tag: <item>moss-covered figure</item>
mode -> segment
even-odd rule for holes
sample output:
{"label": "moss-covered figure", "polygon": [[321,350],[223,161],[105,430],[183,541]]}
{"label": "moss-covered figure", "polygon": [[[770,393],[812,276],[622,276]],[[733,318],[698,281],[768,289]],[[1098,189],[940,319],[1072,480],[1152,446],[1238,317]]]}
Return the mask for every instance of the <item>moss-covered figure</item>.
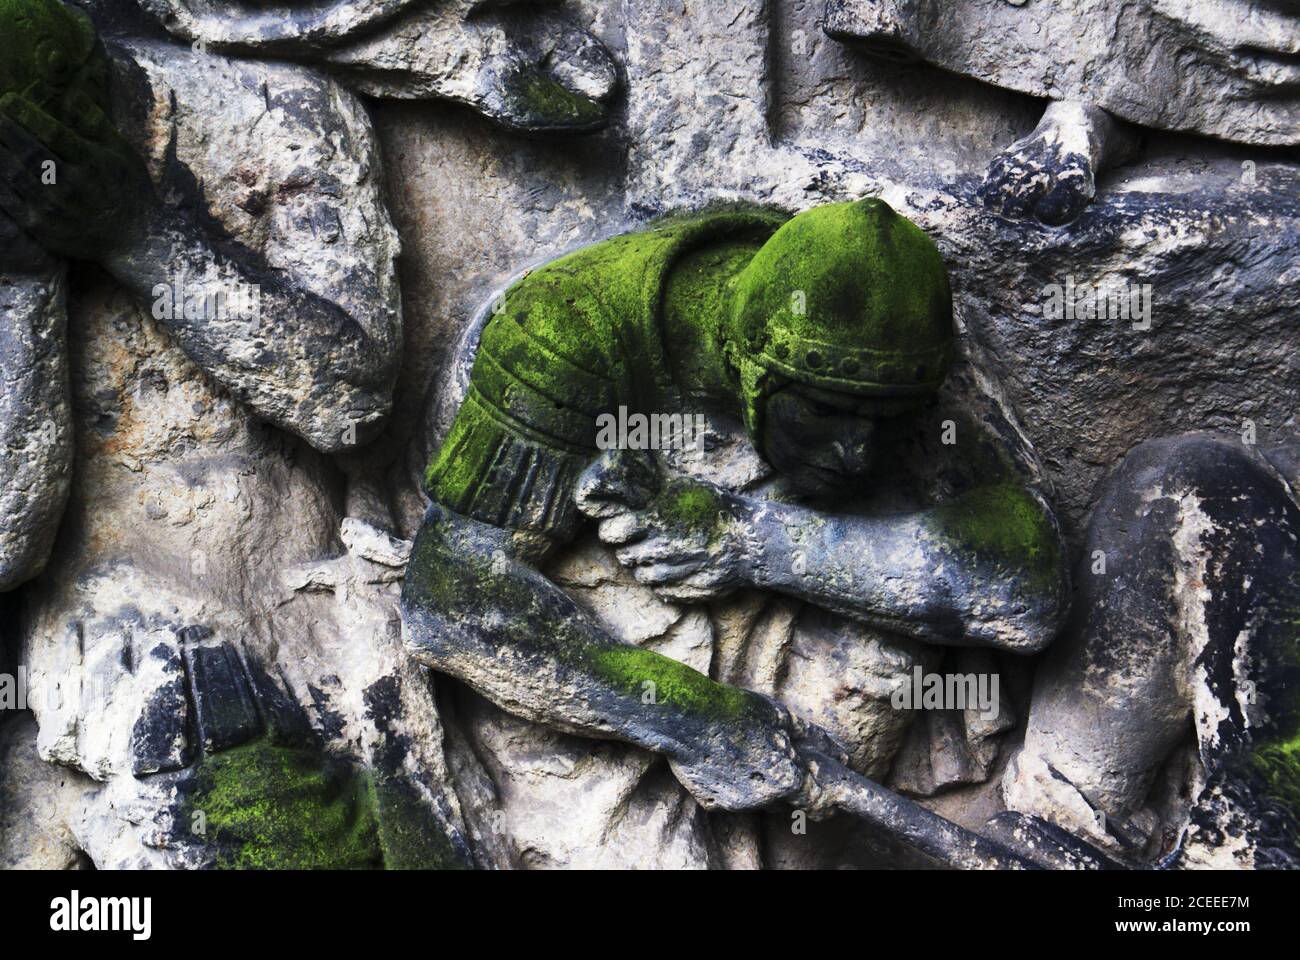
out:
{"label": "moss-covered figure", "polygon": [[[568,541],[591,518],[623,564],[667,600],[706,600],[743,586],[778,591],[867,622],[937,642],[1037,651],[1051,639],[1065,611],[1067,592],[1056,523],[1029,475],[1002,466],[945,501],[886,518],[841,513],[831,506],[864,493],[879,430],[908,431],[909,417],[931,404],[954,359],[952,299],[944,262],[931,238],[879,199],[817,207],[793,217],[771,209],[729,207],[667,218],[648,230],[603,241],[536,269],[511,288],[480,334],[467,395],[425,479],[434,504],[416,541],[403,595],[408,641],[421,661],[465,680],[513,713],[574,732],[624,739],[667,755],[678,777],[703,805],[742,810],[800,796],[813,803],[814,779],[796,741],[809,732],[779,702],[724,685],[654,652],[616,643],[545,576],[520,546],[527,540]],[[598,449],[598,419],[623,408],[644,416],[710,410],[743,422],[754,447],[809,506],[748,498],[692,478],[664,476],[642,452]]]}
{"label": "moss-covered figure", "polygon": [[[483,331],[468,393],[450,434],[427,473],[427,486],[434,499],[459,513],[493,524],[539,532],[566,540],[580,522],[572,492],[596,453],[597,417],[622,405],[639,410],[668,409],[674,385],[659,312],[664,285],[675,262],[691,252],[721,242],[745,242],[751,253],[781,225],[780,217],[766,213],[729,212],[679,219],[652,231],[618,237],[573,253],[537,270],[508,291],[502,308]],[[712,324],[701,344],[719,364],[730,332],[718,302],[691,318]],[[515,474],[535,477],[528,485],[511,485],[505,481]],[[719,277],[712,277],[716,302]]]}
{"label": "moss-covered figure", "polygon": [[952,302],[945,266],[935,245],[920,229],[878,200],[818,207],[790,221],[752,259],[736,278],[726,351],[740,378],[746,423],[761,452],[762,418],[768,394],[787,381],[842,395],[886,399],[902,406],[932,396],[947,376],[952,350]]}
{"label": "moss-covered figure", "polygon": [[[1239,445],[1195,436],[1141,444],[1111,479],[1092,518],[1073,619],[1061,536],[1019,432],[978,386],[971,359],[955,356],[951,294],[940,253],[925,234],[877,199],[819,207],[791,218],[767,210],[731,209],[668,219],[654,228],[582,249],[524,277],[483,329],[466,399],[427,477],[433,505],[416,542],[404,596],[409,643],[421,661],[465,680],[511,712],[573,732],[624,739],[667,755],[678,778],[703,805],[742,810],[782,799],[816,807],[832,778],[804,752],[809,730],[777,703],[723,685],[648,650],[618,645],[533,565],[535,535],[564,542],[586,517],[636,579],[670,602],[709,601],[739,587],[779,592],[885,632],[931,643],[1035,654],[1066,629],[1038,674],[1024,746],[1003,782],[1013,845],[1032,839],[1032,858],[1056,865],[1128,861],[1298,863],[1295,675],[1300,508],[1274,469]],[[741,420],[755,449],[777,473],[784,495],[763,500],[662,470],[640,450],[597,450],[597,417],[615,410],[686,412],[693,405]],[[1201,772],[1179,783],[1171,767],[1195,724]],[[934,837],[949,829],[899,807],[910,835]],[[1075,842],[1023,814],[1055,822],[1094,846]],[[968,385],[939,397],[946,376]]]}
{"label": "moss-covered figure", "polygon": [[[686,393],[742,413],[756,447],[764,453],[764,415],[769,397],[791,383],[872,402],[872,414],[904,412],[933,394],[947,373],[952,347],[952,307],[946,271],[935,245],[921,230],[877,199],[820,207],[789,220],[771,211],[727,211],[670,219],[656,229],[595,244],[536,270],[508,292],[502,308],[484,329],[465,405],[427,475],[428,491],[442,504],[479,520],[566,538],[578,520],[570,491],[596,451],[597,417],[622,405],[645,411],[673,409]],[[511,487],[500,481],[515,471],[536,477],[530,484]]]}

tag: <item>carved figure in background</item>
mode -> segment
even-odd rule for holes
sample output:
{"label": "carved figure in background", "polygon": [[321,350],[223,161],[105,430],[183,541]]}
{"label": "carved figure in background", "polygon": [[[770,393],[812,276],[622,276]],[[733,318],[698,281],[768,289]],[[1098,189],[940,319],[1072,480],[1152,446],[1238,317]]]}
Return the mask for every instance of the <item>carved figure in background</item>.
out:
{"label": "carved figure in background", "polygon": [[916,59],[999,86],[1052,101],[1033,133],[1010,146],[993,161],[980,192],[986,204],[1016,218],[1033,217],[1054,226],[1077,217],[1096,194],[1096,177],[1131,154],[1136,140],[1126,123],[1166,130],[1191,132],[1258,147],[1300,145],[1300,16],[1291,0],[1068,0],[1020,0],[827,0],[824,27],[830,36],[891,58]]}

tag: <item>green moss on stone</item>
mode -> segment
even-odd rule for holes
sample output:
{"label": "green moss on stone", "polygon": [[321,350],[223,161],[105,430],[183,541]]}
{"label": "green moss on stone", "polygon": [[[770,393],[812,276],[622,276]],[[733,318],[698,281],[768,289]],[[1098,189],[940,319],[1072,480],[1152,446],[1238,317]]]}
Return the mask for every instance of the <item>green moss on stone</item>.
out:
{"label": "green moss on stone", "polygon": [[718,525],[722,502],[712,489],[692,482],[676,482],[671,484],[656,501],[656,509],[659,516],[670,526],[693,531],[711,531]]}
{"label": "green moss on stone", "polygon": [[588,126],[603,120],[605,110],[595,101],[574,93],[549,76],[534,72],[522,72],[517,74],[509,87],[508,95],[512,112],[525,117],[529,123],[541,126]]}
{"label": "green moss on stone", "polygon": [[192,825],[200,812],[206,825],[206,835],[218,849],[217,867],[238,869],[349,869],[381,867],[382,855],[374,812],[373,797],[366,779],[335,763],[320,752],[276,746],[264,739],[205,757],[198,769],[193,790],[189,793],[183,809],[184,823]]}
{"label": "green moss on stone", "polygon": [[1265,672],[1263,678],[1269,721],[1264,729],[1256,732],[1258,746],[1248,756],[1250,768],[1264,784],[1267,793],[1290,812],[1295,821],[1300,825],[1300,685],[1297,681],[1300,677],[1300,573],[1293,572],[1271,591],[1274,595],[1261,598],[1267,609],[1262,618],[1270,626],[1255,639],[1267,644],[1263,660]]}
{"label": "green moss on stone", "polygon": [[[635,410],[652,409],[664,399],[655,393],[669,375],[662,305],[679,259],[726,243],[722,264],[712,264],[714,286],[759,244],[779,223],[778,215],[721,211],[671,219],[652,229],[615,237],[570,253],[529,273],[506,292],[501,308],[484,327],[471,378],[474,387],[425,476],[426,487],[436,501],[470,516],[481,493],[508,478],[489,476],[503,448],[527,442],[530,454],[546,461],[538,475],[556,474],[563,458],[577,459],[596,450],[597,417],[616,412],[621,404]],[[552,492],[535,483],[529,490],[534,498],[550,497]],[[715,349],[710,360],[714,368],[726,366]],[[567,488],[556,495],[567,498],[573,492]],[[716,308],[710,323],[719,323]]]}
{"label": "green moss on stone", "polygon": [[643,697],[652,689],[655,704],[673,706],[688,715],[713,720],[738,720],[752,715],[760,704],[756,695],[712,680],[686,665],[648,650],[632,646],[593,649],[588,657],[595,674],[626,694]]}
{"label": "green moss on stone", "polygon": [[459,870],[468,866],[456,852],[447,836],[428,808],[408,785],[388,777],[377,776],[371,780],[371,796],[377,814],[379,842],[385,868],[392,870]]}
{"label": "green moss on stone", "polygon": [[[674,380],[680,387],[718,394],[739,389],[725,351],[732,336],[733,302],[736,280],[762,246],[761,238],[726,241],[689,253],[675,265],[669,276],[664,295],[664,322]],[[734,409],[739,412],[740,404],[733,399]]]}
{"label": "green moss on stone", "polygon": [[1300,733],[1285,741],[1271,744],[1256,749],[1250,757],[1251,768],[1263,781],[1270,796],[1287,808],[1295,820],[1300,823]]}
{"label": "green moss on stone", "polygon": [[561,624],[551,631],[535,631],[522,622],[510,622],[516,617],[521,619],[533,609],[537,598],[526,584],[505,573],[495,572],[488,560],[456,553],[430,539],[413,554],[408,573],[408,588],[420,601],[448,613],[481,608],[483,596],[489,596],[507,619],[499,632],[514,635],[516,642],[524,642],[558,661],[566,669],[587,675],[618,693],[640,698],[647,692],[646,682],[654,683],[655,703],[672,707],[688,716],[709,720],[739,719],[761,708],[762,700],[754,694],[716,682],[699,672],[671,658],[638,647],[595,644],[578,626]]}
{"label": "green moss on stone", "polygon": [[1005,483],[977,489],[932,511],[931,532],[951,550],[974,555],[980,561],[1023,572],[1035,588],[1049,589],[1060,581],[1062,561],[1058,536],[1044,509],[1028,490],[1016,483]]}
{"label": "green moss on stone", "polygon": [[764,366],[804,384],[859,395],[897,395],[935,390],[946,375],[953,339],[951,294],[946,267],[935,244],[924,231],[880,200],[873,199],[825,205],[801,213],[784,224],[751,260],[737,280],[734,332],[742,353]]}
{"label": "green moss on stone", "polygon": [[489,560],[480,558],[467,550],[461,555],[452,547],[444,542],[432,542],[431,536],[419,545],[423,548],[413,552],[407,569],[405,592],[423,604],[445,613],[469,610],[482,601],[485,590],[489,590],[498,603],[522,602],[526,606],[532,596],[511,577],[496,575]]}

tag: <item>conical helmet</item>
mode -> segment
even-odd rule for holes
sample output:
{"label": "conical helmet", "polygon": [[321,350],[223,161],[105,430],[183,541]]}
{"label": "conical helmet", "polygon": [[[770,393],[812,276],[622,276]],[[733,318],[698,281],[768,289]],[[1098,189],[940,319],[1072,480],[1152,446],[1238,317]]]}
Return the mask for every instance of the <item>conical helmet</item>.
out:
{"label": "conical helmet", "polygon": [[775,377],[839,393],[897,401],[899,409],[936,392],[947,374],[953,350],[952,300],[946,267],[936,246],[926,233],[879,198],[816,207],[789,220],[767,241],[736,280],[729,355],[740,374],[747,425],[757,443],[763,402]]}

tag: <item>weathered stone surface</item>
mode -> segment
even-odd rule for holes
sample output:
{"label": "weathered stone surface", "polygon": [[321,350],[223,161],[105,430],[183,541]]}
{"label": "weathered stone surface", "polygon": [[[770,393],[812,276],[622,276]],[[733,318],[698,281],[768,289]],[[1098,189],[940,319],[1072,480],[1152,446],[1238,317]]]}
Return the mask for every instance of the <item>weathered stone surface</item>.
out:
{"label": "weathered stone surface", "polygon": [[[139,84],[122,110],[134,121],[133,133],[166,197],[179,204],[195,203],[250,248],[229,263],[181,217],[156,214],[158,240],[114,261],[114,275],[130,286],[171,337],[208,373],[263,418],[305,438],[319,450],[341,451],[372,437],[387,415],[402,326],[395,262],[400,246],[384,206],[384,175],[364,105],[326,77],[303,68],[201,54],[171,44],[127,39],[120,46],[121,73]],[[256,308],[245,315],[216,316],[222,322],[198,324],[171,311],[168,294],[204,292],[255,283]],[[202,108],[218,92],[224,100],[223,122],[217,124]],[[170,166],[173,153],[189,174]],[[268,273],[256,263],[259,258],[276,269]]]}
{"label": "weathered stone surface", "polygon": [[1137,4],[1106,0],[1018,3],[1002,0],[826,0],[825,29],[832,37],[858,42],[887,56],[922,58],[945,69],[1034,96],[1093,103],[1133,122],[1161,129],[1198,132],[1244,143],[1275,145],[1300,143],[1300,95],[1295,91],[1300,72],[1300,20],[1290,8],[1260,0],[1143,0]]}
{"label": "weathered stone surface", "polygon": [[161,661],[165,679],[150,692],[137,698],[144,702],[131,732],[130,752],[132,757],[131,771],[136,777],[158,772],[180,769],[192,762],[193,752],[189,737],[190,719],[190,703],[183,663],[178,646],[161,641],[145,655]]}
{"label": "weathered stone surface", "polygon": [[63,787],[69,780],[76,781],[76,775],[44,761],[38,755],[35,744],[36,724],[29,712],[8,716],[0,727],[0,801],[0,869],[75,869],[90,865],[80,854],[68,824],[71,813],[69,792]]}
{"label": "weathered stone surface", "polygon": [[[1002,786],[1009,808],[1051,820],[1118,856],[1145,859],[1184,853],[1181,832],[1190,819],[1199,833],[1186,856],[1251,865],[1294,865],[1300,818],[1290,807],[1294,770],[1282,760],[1295,729],[1289,679],[1296,674],[1294,610],[1300,578],[1300,510],[1293,489],[1245,444],[1194,434],[1143,443],[1130,452],[1107,484],[1094,514],[1078,573],[1079,592],[1073,619],[1037,671],[1023,749],[1009,767]],[[1203,771],[1187,775],[1183,752],[1193,740]],[[1163,776],[1182,784],[1171,804]]]}
{"label": "weathered stone surface", "polygon": [[194,727],[196,739],[205,753],[216,752],[243,744],[264,732],[249,684],[235,648],[226,644],[214,646],[194,644],[185,648],[186,670],[193,692],[192,699],[195,708]]}
{"label": "weathered stone surface", "polygon": [[[71,844],[101,866],[194,866],[227,856],[195,832],[184,804],[197,769],[267,739],[278,748],[302,750],[305,740],[383,778],[376,810],[385,860],[468,862],[456,800],[446,787],[437,714],[426,680],[402,654],[397,629],[395,582],[409,547],[355,519],[345,524],[346,475],[303,443],[264,424],[237,396],[266,387],[265,372],[210,376],[203,346],[195,362],[151,314],[153,303],[133,297],[101,277],[78,274],[72,312],[73,418],[80,438],[74,485],[52,571],[28,592],[18,658],[31,672],[42,757],[87,775],[63,773],[76,786],[61,817]],[[154,175],[171,200],[192,197],[255,258],[377,334],[375,361],[386,364],[382,336],[401,330],[395,273],[397,239],[386,213],[377,151],[363,105],[333,81],[299,67],[231,60],[163,43],[140,42],[115,48],[142,98],[124,106]],[[329,383],[299,382],[291,388],[323,399],[299,431],[328,448],[355,443],[385,410],[360,411],[332,376]],[[388,829],[397,810],[414,832]],[[166,264],[154,264],[158,283],[173,281]],[[304,317],[273,306],[274,322]],[[388,696],[367,695],[382,681],[392,686]],[[204,335],[218,338],[226,332],[216,323]]]}
{"label": "weathered stone surface", "polygon": [[418,4],[420,0],[364,0],[360,2],[329,2],[306,7],[291,1],[277,4],[253,2],[215,2],[210,0],[142,0],[141,6],[169,29],[186,37],[219,47],[223,45],[262,48],[324,47],[336,44],[346,38],[382,23],[408,8]]}
{"label": "weathered stone surface", "polygon": [[[707,609],[666,602],[646,586],[633,580],[596,541],[587,540],[564,552],[544,569],[599,625],[619,640],[663,653],[719,679],[778,698],[803,719],[823,726],[845,746],[854,769],[884,780],[916,714],[894,710],[890,697],[918,665],[937,666],[938,653],[917,643],[855,624],[787,599],[745,595]],[[566,780],[571,771],[538,773],[535,757],[550,755],[568,740],[547,729],[504,716],[471,694],[458,720],[470,725],[471,736],[490,736],[493,785],[524,777],[535,784],[533,793],[512,797],[510,804],[527,810],[528,796],[547,794],[550,775]],[[957,716],[958,742],[923,738],[916,757],[925,766],[925,783],[908,784],[913,793],[930,794],[958,783],[985,783],[998,756],[997,742],[989,738],[1011,726],[1015,714],[1008,708],[989,723],[968,710],[968,720]],[[771,470],[758,459],[739,422],[712,419],[706,425],[707,451],[703,458],[688,451],[668,451],[663,458],[677,470],[738,490],[766,489],[769,496],[781,490],[771,484]],[[610,862],[606,850],[583,857],[582,835],[591,822],[623,823],[622,807],[607,802],[602,808],[595,793],[586,799],[583,817],[573,820],[530,809],[529,845],[544,836],[565,849],[537,860],[575,866]],[[590,784],[618,776],[619,764],[592,756],[582,769]],[[453,374],[435,404],[437,410],[454,409],[464,395],[465,377]],[[625,849],[653,849],[665,840],[648,827],[646,833],[632,834],[622,827]],[[754,835],[741,818],[714,818],[710,823],[714,835]],[[957,394],[943,410],[975,410],[990,402]],[[475,348],[472,328],[451,369],[464,372]],[[955,666],[966,672],[991,672],[992,663],[967,654]],[[465,665],[472,686],[482,676],[486,687],[497,691],[496,681]],[[840,854],[849,862],[870,862],[860,850]],[[479,731],[480,725],[495,730],[505,723],[510,736]],[[970,388],[974,383],[968,371],[955,382]],[[955,773],[944,772],[958,757],[962,765]],[[987,423],[998,423],[998,415],[990,409]],[[648,765],[651,755],[633,750]]]}
{"label": "weathered stone surface", "polygon": [[[960,317],[974,339],[983,344],[1024,430],[1044,459],[1075,542],[1098,482],[1133,440],[1199,425],[1236,432],[1247,410],[1264,437],[1280,437],[1293,428],[1299,378],[1287,348],[1290,301],[1274,279],[1294,272],[1294,169],[1279,160],[1259,160],[1254,178],[1242,179],[1243,152],[1160,140],[1138,165],[1101,181],[1099,203],[1067,232],[1015,224],[985,212],[975,192],[992,151],[1035,125],[1035,104],[970,86],[915,65],[882,67],[819,36],[814,15],[800,21],[801,6],[778,5],[780,29],[773,45],[766,10],[758,5],[726,4],[685,18],[647,6],[637,27],[626,32],[631,152],[621,189],[623,218],[553,217],[557,205],[610,196],[605,187],[546,176],[542,193],[529,195],[525,169],[496,160],[504,145],[483,146],[495,159],[481,174],[465,159],[458,176],[480,184],[467,204],[419,209],[399,195],[412,178],[428,182],[431,157],[447,158],[446,136],[412,126],[410,113],[380,113],[391,155],[399,157],[397,217],[409,234],[442,234],[441,223],[488,231],[492,251],[519,250],[491,272],[451,273],[458,298],[442,287],[435,329],[423,304],[412,313],[412,340],[454,345],[476,309],[523,264],[538,261],[538,242],[554,256],[581,240],[607,235],[648,214],[720,196],[772,199],[798,207],[877,190],[938,238],[953,272]],[[1080,283],[1151,282],[1154,290],[1153,331],[1135,331],[1122,319],[1044,320],[1047,284],[1066,284],[1071,275]],[[419,436],[409,461],[411,476],[422,468],[432,443]],[[419,498],[403,493],[406,530],[418,519]],[[587,224],[588,233],[547,240],[560,224]],[[686,51],[700,42],[729,54],[702,60]],[[763,52],[771,45],[782,71],[776,84]],[[588,176],[584,153],[561,176]],[[425,263],[455,263],[426,243]],[[915,125],[915,97],[922,96],[927,125]],[[862,96],[875,97],[875,109],[862,124]],[[450,357],[443,369],[448,380],[465,368]],[[526,239],[512,236],[516,224],[539,231]],[[996,812],[996,796],[971,807]],[[714,621],[718,643],[734,635]],[[426,351],[411,351],[407,363],[423,363]],[[1213,329],[1214,349],[1196,332]],[[485,131],[469,127],[471,137],[492,139]]]}
{"label": "weathered stone surface", "polygon": [[40,572],[48,557],[71,482],[73,447],[69,402],[66,327],[66,275],[62,267],[43,274],[0,276],[0,371],[5,386],[0,395],[0,475],[0,591],[10,590]]}
{"label": "weathered stone surface", "polygon": [[706,814],[682,788],[660,757],[624,744],[595,742],[570,736],[513,718],[480,698],[467,699],[458,715],[467,726],[479,762],[483,764],[495,790],[486,820],[507,841],[508,855],[502,866],[522,868],[646,869],[700,869],[718,865]]}
{"label": "weathered stone surface", "polygon": [[245,53],[263,51],[324,64],[361,92],[380,97],[407,99],[444,99],[463,104],[505,126],[532,134],[575,134],[600,130],[609,123],[610,103],[618,87],[618,67],[599,40],[563,15],[536,4],[520,3],[505,8],[466,0],[340,0],[304,8],[301,4],[213,3],[208,0],[144,0],[143,6],[171,32],[204,48]]}
{"label": "weathered stone surface", "polygon": [[[438,130],[405,108],[380,110],[379,121],[394,168],[395,212],[412,258],[430,271],[407,298],[409,330],[399,409],[429,383],[432,358],[446,356],[475,309],[522,267],[628,226],[651,213],[729,196],[768,200],[798,208],[864,194],[878,194],[935,236],[951,269],[959,319],[986,348],[1010,403],[1054,480],[1063,519],[1075,539],[1095,489],[1117,458],[1137,440],[1198,428],[1237,433],[1250,418],[1264,444],[1293,432],[1300,388],[1289,318],[1299,305],[1293,282],[1298,223],[1296,167],[1276,157],[1156,137],[1143,160],[1101,180],[1099,200],[1066,231],[1007,221],[986,211],[975,195],[989,157],[1039,119],[1032,102],[991,93],[960,115],[945,115],[931,84],[973,101],[976,89],[918,66],[873,68],[871,60],[817,34],[815,5],[797,23],[783,6],[776,53],[799,98],[773,79],[766,56],[771,36],[765,4],[732,1],[684,16],[648,2],[636,7],[638,27],[628,33],[628,163],[621,181],[586,144],[562,163],[528,145],[510,154],[506,141],[471,121]],[[1047,285],[1066,286],[1072,276],[1078,285],[1152,284],[1152,330],[1139,332],[1123,319],[1046,319]],[[492,260],[483,262],[477,245],[456,255],[441,240],[460,231],[484,241]],[[408,463],[412,483],[427,461],[430,442],[418,432]],[[914,87],[925,88],[927,125],[908,124]],[[850,122],[865,95],[874,97],[873,123],[864,132]],[[418,501],[403,493],[402,530],[410,535],[419,517]],[[769,130],[765,104],[774,88],[782,124]],[[802,29],[805,56],[789,52],[794,31]],[[727,57],[695,58],[695,48],[727,50]],[[455,200],[438,200],[443,182],[455,183]],[[399,413],[394,430],[404,436],[413,421]],[[897,134],[877,142],[879,123]]]}

